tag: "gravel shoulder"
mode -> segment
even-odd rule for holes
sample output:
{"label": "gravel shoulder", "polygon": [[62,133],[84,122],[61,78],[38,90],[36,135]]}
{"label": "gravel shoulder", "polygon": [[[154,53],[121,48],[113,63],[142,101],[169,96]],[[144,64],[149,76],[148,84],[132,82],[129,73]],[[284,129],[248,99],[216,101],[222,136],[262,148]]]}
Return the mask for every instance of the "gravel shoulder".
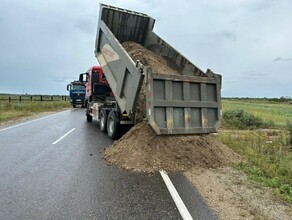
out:
{"label": "gravel shoulder", "polygon": [[207,203],[218,215],[220,219],[230,219],[234,220],[245,219],[272,219],[287,220],[292,219],[292,206],[276,199],[271,189],[264,187],[252,182],[248,178],[245,173],[229,166],[223,166],[225,167],[213,168],[197,168],[189,170],[184,173],[204,198]]}

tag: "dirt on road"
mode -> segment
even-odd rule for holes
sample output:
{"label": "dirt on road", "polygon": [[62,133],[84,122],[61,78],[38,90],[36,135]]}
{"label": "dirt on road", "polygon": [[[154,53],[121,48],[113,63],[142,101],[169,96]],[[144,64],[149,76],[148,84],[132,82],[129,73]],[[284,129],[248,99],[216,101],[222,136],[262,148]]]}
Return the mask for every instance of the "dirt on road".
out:
{"label": "dirt on road", "polygon": [[213,168],[228,164],[238,159],[240,157],[231,150],[220,142],[212,135],[184,135],[158,136],[149,126],[145,121],[136,125],[119,140],[114,142],[111,146],[106,148],[103,154],[103,158],[110,164],[113,164],[129,170],[148,172],[152,172],[160,170],[171,171],[184,171],[196,167]]}

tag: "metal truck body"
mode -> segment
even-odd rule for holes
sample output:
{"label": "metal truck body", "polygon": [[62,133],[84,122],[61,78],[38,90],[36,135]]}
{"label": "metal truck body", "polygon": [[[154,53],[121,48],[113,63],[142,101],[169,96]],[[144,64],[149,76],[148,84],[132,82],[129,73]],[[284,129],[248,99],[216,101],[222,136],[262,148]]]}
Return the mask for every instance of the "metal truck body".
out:
{"label": "metal truck body", "polygon": [[67,85],[67,91],[69,91],[69,96],[70,102],[74,108],[77,105],[82,105],[80,106],[84,107],[85,89],[85,85],[79,81],[74,81]]}
{"label": "metal truck body", "polygon": [[[140,13],[101,4],[97,32],[95,51],[95,55],[101,67],[110,88],[114,96],[116,104],[116,111],[120,114],[127,115],[130,123],[135,124],[135,113],[140,90],[144,79],[146,86],[146,114],[149,124],[157,134],[196,134],[216,132],[219,128],[221,115],[221,76],[208,69],[205,73],[193,64],[176,50],[157,35],[153,31],[155,20],[147,15]],[[170,75],[166,73],[162,74],[152,72],[151,67],[144,66],[138,61],[132,59],[121,44],[128,41],[137,42],[149,50],[165,58],[181,75]]]}

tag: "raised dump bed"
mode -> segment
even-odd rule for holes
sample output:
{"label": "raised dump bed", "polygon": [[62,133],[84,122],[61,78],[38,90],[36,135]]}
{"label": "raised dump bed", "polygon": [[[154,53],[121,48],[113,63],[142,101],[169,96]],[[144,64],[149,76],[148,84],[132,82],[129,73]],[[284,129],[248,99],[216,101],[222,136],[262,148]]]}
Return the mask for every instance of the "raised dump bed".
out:
{"label": "raised dump bed", "polygon": [[[205,73],[193,64],[176,50],[153,32],[155,20],[147,15],[140,13],[101,4],[96,41],[95,55],[100,64],[114,95],[121,112],[127,114],[133,123],[135,122],[135,113],[138,99],[144,77],[146,85],[146,114],[149,123],[157,134],[195,134],[217,132],[220,125],[221,111],[221,76],[209,70]],[[157,72],[152,72],[152,68],[143,66],[139,61],[133,60],[122,46],[122,43],[130,41],[137,43],[156,54],[166,59],[168,65],[179,73],[175,75],[165,72],[161,73]]]}

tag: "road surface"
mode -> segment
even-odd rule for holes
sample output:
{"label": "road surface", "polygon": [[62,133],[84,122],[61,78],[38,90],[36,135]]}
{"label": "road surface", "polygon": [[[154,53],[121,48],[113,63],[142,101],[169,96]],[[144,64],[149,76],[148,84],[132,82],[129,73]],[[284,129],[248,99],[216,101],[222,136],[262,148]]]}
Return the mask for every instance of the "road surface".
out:
{"label": "road surface", "polygon": [[84,109],[73,109],[18,124],[0,127],[0,219],[140,219],[213,219],[217,218],[206,205],[203,200],[181,172],[168,175],[186,209],[186,213],[180,209],[180,203],[177,204],[159,172],[151,175],[143,173],[129,172],[113,166],[109,166],[101,158],[101,150],[113,143],[105,134],[99,131],[97,122],[88,123],[85,119]]}

